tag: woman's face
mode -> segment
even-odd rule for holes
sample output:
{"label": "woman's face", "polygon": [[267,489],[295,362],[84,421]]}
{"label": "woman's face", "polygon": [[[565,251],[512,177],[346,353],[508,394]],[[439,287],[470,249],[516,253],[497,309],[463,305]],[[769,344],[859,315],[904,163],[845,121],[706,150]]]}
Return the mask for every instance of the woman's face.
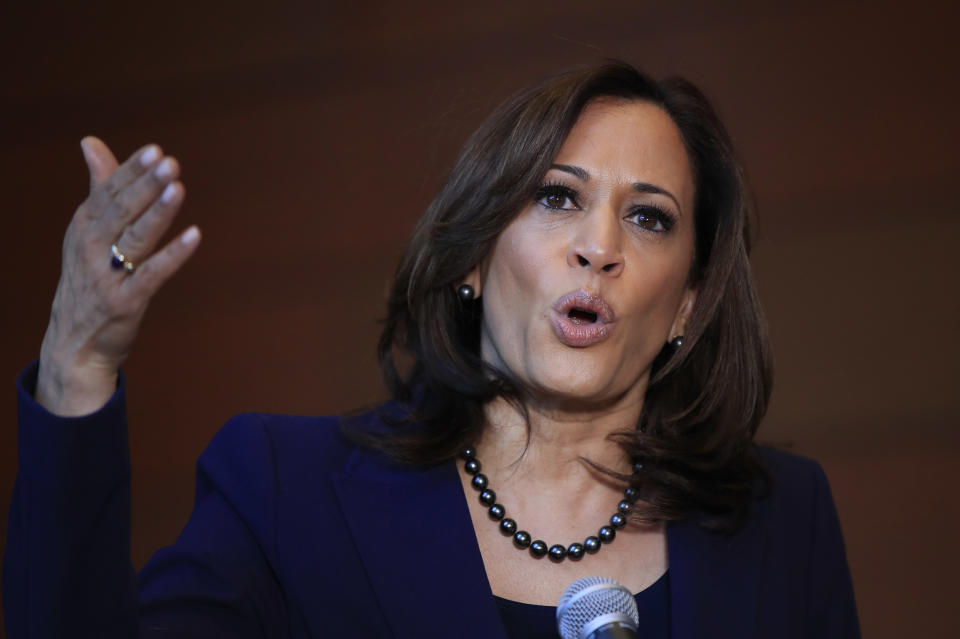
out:
{"label": "woman's face", "polygon": [[565,140],[536,197],[498,237],[491,255],[469,280],[483,297],[482,354],[485,360],[524,383],[543,402],[559,404],[615,405],[643,400],[651,363],[666,341],[682,333],[696,294],[687,286],[694,248],[694,180],[679,130],[664,110],[647,102],[606,99],[591,101]]}

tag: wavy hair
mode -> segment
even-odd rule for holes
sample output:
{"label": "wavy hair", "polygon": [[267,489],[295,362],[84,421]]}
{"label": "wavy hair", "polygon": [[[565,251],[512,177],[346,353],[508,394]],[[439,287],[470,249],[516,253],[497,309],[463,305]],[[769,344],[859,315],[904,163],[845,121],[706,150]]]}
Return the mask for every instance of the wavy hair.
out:
{"label": "wavy hair", "polygon": [[360,433],[359,438],[398,461],[423,465],[449,460],[478,438],[484,426],[484,404],[502,396],[523,410],[526,390],[512,378],[486,364],[480,356],[481,302],[465,304],[456,295],[457,284],[490,254],[498,236],[531,201],[545,173],[586,105],[599,97],[646,101],[662,108],[678,127],[693,167],[695,188],[695,251],[689,282],[698,289],[698,297],[679,349],[666,345],[654,362],[641,416],[636,427],[613,436],[630,456],[644,461],[630,476],[594,467],[633,486],[648,507],[631,515],[647,523],[699,517],[702,527],[730,532],[741,526],[753,497],[770,483],[753,446],[753,437],[766,409],[773,381],[768,336],[749,265],[751,210],[742,170],[725,129],[708,100],[691,82],[678,78],[656,81],[621,60],[559,74],[518,93],[502,104],[469,138],[444,184],[419,221],[395,275],[378,350],[385,381],[396,402],[386,418],[389,430]]}

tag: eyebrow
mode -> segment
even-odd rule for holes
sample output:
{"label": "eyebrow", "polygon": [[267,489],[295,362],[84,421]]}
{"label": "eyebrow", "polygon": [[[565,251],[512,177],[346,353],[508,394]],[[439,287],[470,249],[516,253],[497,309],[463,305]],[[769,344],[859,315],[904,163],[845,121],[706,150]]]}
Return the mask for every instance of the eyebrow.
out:
{"label": "eyebrow", "polygon": [[[668,191],[662,188],[652,184],[641,182],[634,182],[631,187],[636,191],[642,193],[657,194],[664,195],[670,198],[682,213],[682,208],[674,195]],[[590,181],[590,174],[584,169],[578,166],[561,164],[553,164],[549,167],[575,176],[584,181]]]}

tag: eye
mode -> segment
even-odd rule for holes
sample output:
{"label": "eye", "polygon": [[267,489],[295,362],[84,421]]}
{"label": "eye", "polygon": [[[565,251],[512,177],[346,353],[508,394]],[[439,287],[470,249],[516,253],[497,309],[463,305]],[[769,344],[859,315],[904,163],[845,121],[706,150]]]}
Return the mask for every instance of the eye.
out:
{"label": "eye", "polygon": [[675,223],[675,218],[673,214],[665,210],[653,205],[644,205],[633,209],[626,219],[632,222],[641,228],[648,231],[656,233],[665,233],[670,231]]}
{"label": "eye", "polygon": [[546,184],[539,188],[535,196],[535,201],[548,209],[557,210],[575,210],[581,208],[577,202],[578,193],[574,190],[561,184]]}

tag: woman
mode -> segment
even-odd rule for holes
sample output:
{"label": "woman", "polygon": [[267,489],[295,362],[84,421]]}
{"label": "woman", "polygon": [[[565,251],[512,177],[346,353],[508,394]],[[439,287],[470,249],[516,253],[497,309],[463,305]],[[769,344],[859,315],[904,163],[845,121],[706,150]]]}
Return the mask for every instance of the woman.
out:
{"label": "woman", "polygon": [[192,227],[158,252],[152,250],[184,197],[176,162],[149,145],[120,166],[99,140],[83,142],[93,184],[66,234],[63,273],[39,361],[20,376],[21,465],[9,529],[4,592],[10,637],[52,635],[81,628],[99,636],[167,635],[180,636],[553,636],[552,607],[568,584],[587,575],[611,576],[636,594],[644,637],[851,637],[859,632],[838,522],[823,473],[814,463],[751,443],[766,406],[771,382],[766,334],[749,270],[747,212],[742,176],[724,129],[699,91],[682,80],[655,82],[621,62],[553,77],[507,101],[472,135],[447,181],[419,224],[396,276],[379,354],[394,401],[348,420],[262,415],[239,415],[219,433],[199,461],[196,509],[176,544],[157,553],[133,583],[129,566],[129,485],[122,377],[118,374],[150,297],[195,251],[200,235]]}

